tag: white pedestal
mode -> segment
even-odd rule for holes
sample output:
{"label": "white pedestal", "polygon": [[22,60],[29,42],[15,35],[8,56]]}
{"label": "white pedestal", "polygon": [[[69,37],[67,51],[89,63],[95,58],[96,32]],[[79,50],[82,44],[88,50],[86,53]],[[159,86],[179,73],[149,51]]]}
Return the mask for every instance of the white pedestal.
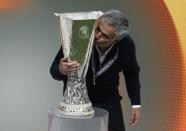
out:
{"label": "white pedestal", "polygon": [[94,108],[95,112],[94,116],[90,117],[71,117],[60,114],[56,108],[53,108],[48,111],[48,131],[108,131],[108,113],[106,110],[98,108]]}

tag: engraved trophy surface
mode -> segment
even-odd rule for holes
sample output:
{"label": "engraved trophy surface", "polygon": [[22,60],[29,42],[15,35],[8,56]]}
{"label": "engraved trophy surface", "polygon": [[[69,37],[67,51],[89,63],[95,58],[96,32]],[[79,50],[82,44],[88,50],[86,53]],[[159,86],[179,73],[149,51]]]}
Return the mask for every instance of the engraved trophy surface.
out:
{"label": "engraved trophy surface", "polygon": [[79,64],[80,62],[80,69],[69,75],[68,76],[67,84],[66,89],[64,93],[64,95],[58,107],[58,109],[61,114],[73,116],[80,116],[93,115],[94,111],[91,103],[88,96],[85,79],[88,67],[91,54],[92,47],[94,40],[94,34],[95,22],[97,18],[103,14],[102,12],[98,11],[94,11],[90,12],[86,12],[66,13],[55,13],[55,16],[56,14],[59,25],[60,34],[62,47],[63,49],[64,57],[78,62]]}

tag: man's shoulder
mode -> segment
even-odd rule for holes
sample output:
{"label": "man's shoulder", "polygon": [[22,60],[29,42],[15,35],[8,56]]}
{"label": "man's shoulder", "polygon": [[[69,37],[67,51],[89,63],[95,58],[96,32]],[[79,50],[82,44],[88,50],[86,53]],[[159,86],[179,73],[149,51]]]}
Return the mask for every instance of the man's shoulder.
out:
{"label": "man's shoulder", "polygon": [[122,39],[118,41],[119,48],[129,48],[134,46],[134,42],[130,35],[126,35],[126,36],[122,38]]}

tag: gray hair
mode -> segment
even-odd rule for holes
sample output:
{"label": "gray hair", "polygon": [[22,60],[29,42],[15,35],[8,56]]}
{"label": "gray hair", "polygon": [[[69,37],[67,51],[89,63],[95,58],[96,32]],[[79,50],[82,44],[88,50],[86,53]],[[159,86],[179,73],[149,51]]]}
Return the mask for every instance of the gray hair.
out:
{"label": "gray hair", "polygon": [[105,22],[110,25],[116,28],[116,39],[118,40],[124,37],[128,34],[129,30],[129,22],[128,20],[122,12],[118,10],[110,10],[106,12],[103,15],[98,18],[98,20]]}

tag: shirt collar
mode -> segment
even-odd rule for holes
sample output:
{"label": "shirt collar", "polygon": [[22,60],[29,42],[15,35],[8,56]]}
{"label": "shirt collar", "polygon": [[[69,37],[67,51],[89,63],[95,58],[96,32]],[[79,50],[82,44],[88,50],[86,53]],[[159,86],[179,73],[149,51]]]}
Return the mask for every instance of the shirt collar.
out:
{"label": "shirt collar", "polygon": [[96,47],[96,48],[100,56],[105,55],[109,54],[107,53],[110,52],[111,49],[113,48],[114,44],[112,44],[111,47],[109,47],[103,54],[97,46]]}

